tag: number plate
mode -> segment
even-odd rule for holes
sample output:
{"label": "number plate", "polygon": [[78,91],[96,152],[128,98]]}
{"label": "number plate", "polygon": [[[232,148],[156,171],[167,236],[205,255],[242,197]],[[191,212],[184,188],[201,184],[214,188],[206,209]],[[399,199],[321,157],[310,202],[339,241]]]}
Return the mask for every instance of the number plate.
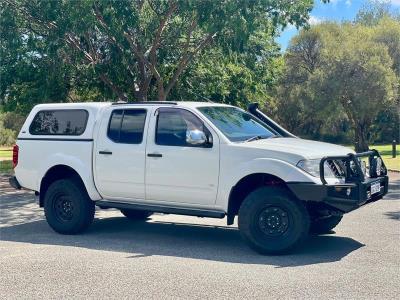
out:
{"label": "number plate", "polygon": [[371,186],[371,195],[375,194],[380,192],[380,182],[375,182],[377,183],[373,183]]}

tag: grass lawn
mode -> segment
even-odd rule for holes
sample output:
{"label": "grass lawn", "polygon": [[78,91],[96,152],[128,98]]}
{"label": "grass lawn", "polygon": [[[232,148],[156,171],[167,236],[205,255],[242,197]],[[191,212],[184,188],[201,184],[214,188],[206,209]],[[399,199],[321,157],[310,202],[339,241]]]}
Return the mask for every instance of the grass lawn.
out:
{"label": "grass lawn", "polygon": [[375,149],[379,151],[388,169],[400,171],[400,145],[397,145],[396,150],[396,158],[392,158],[392,145],[376,145],[374,146],[370,146],[370,149]]}
{"label": "grass lawn", "polygon": [[0,173],[12,173],[12,148],[8,147],[0,147]]}
{"label": "grass lawn", "polygon": [[7,173],[8,174],[13,172],[12,165],[12,161],[10,160],[0,160],[0,174],[5,173]]}
{"label": "grass lawn", "polygon": [[12,148],[10,148],[0,147],[0,160],[12,159]]}

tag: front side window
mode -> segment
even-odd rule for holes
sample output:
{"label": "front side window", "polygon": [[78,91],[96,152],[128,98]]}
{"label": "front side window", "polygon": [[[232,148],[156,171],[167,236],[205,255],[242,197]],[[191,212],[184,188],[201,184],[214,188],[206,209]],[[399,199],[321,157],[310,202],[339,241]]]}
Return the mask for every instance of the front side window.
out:
{"label": "front side window", "polygon": [[232,142],[242,142],[256,137],[263,138],[270,138],[277,135],[273,130],[252,115],[238,108],[233,107],[213,106],[208,107],[201,107],[197,109],[208,119]]}
{"label": "front side window", "polygon": [[110,120],[107,134],[109,138],[113,141],[117,143],[134,144],[142,144],[146,115],[146,110],[142,109],[130,109],[122,110],[124,109],[113,110]]}
{"label": "front side window", "polygon": [[186,137],[187,131],[198,130],[205,132],[206,134],[210,134],[206,128],[201,120],[192,113],[188,111],[179,109],[162,108],[158,110],[157,126],[156,131],[156,144],[160,145],[169,146],[194,146],[186,143]]}
{"label": "front side window", "polygon": [[83,134],[86,128],[88,117],[88,113],[86,110],[78,109],[73,109],[69,110],[43,110],[38,112],[35,116],[30,126],[29,130],[30,134],[35,135],[66,135],[77,136]]}

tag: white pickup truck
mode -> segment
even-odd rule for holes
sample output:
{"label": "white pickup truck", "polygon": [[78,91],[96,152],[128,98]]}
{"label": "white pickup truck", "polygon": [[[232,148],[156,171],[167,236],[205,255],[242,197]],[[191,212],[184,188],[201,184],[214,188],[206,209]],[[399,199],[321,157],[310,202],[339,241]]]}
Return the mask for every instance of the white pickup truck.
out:
{"label": "white pickup truck", "polygon": [[388,191],[387,171],[377,150],[356,154],[350,149],[336,145],[306,140],[295,137],[262,113],[254,103],[247,111],[229,105],[195,102],[146,102],[142,103],[98,103],[44,104],[35,106],[20,131],[13,153],[15,176],[10,179],[10,184],[17,189],[22,187],[35,191],[48,223],[55,231],[65,234],[74,234],[84,231],[93,221],[96,204],[99,208],[117,208],[129,219],[144,220],[154,213],[180,214],[204,217],[226,218],[229,226],[238,215],[238,226],[244,239],[252,248],[261,253],[275,254],[285,252],[301,242],[309,232],[327,233],[341,221],[342,215],[367,203],[381,199]]}

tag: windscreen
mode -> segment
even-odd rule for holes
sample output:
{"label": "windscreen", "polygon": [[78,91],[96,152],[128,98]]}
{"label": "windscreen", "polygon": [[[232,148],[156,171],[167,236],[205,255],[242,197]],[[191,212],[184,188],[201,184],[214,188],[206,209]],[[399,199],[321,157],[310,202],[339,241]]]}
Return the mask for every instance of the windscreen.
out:
{"label": "windscreen", "polygon": [[265,124],[252,115],[238,108],[234,107],[214,106],[208,107],[199,107],[198,110],[208,119],[232,142],[242,142],[255,137],[264,138],[262,139],[269,138],[276,136],[275,132]]}

